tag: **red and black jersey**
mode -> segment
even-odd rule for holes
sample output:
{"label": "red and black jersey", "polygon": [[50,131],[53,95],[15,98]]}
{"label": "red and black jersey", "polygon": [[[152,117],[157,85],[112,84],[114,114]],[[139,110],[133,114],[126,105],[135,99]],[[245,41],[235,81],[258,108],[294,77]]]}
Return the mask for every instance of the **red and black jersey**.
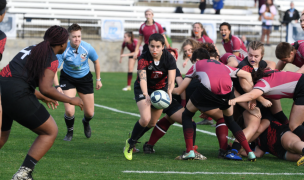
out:
{"label": "red and black jersey", "polygon": [[[163,53],[161,57],[158,65],[155,63],[150,53],[150,52],[145,53],[141,55],[138,62],[138,66],[137,70],[146,70],[147,84],[148,88],[151,89],[155,90],[164,88],[168,83],[168,70],[174,70],[177,68],[175,59],[171,54],[171,53],[166,50],[163,50]],[[137,79],[136,82],[139,83],[140,81],[139,77],[137,75]]]}
{"label": "red and black jersey", "polygon": [[[39,80],[37,79],[32,79],[28,81],[28,74],[26,69],[25,68],[26,63],[28,56],[30,53],[33,47],[35,47],[34,45],[23,49],[12,59],[6,67],[4,67],[0,73],[0,76],[5,77],[10,77],[19,78],[24,80],[27,81],[31,88],[35,89],[35,88],[39,86]],[[55,74],[57,72],[58,62],[58,60],[52,49],[52,54],[50,54],[50,56],[47,60],[46,67],[44,68],[52,70]]]}
{"label": "red and black jersey", "polygon": [[[253,78],[254,74],[257,70],[258,69],[254,69],[252,65],[249,63],[248,58],[247,56],[246,58],[245,58],[241,61],[237,67],[238,68],[240,69],[248,72],[251,73],[251,74]],[[238,77],[237,79],[233,79],[233,82],[236,89],[240,94],[244,94],[245,93],[241,86],[240,85]],[[262,59],[259,63],[259,68],[265,68],[267,67],[267,63],[263,60]]]}
{"label": "red and black jersey", "polygon": [[283,159],[286,152],[286,150],[282,147],[281,140],[282,135],[289,130],[288,123],[287,125],[283,125],[280,123],[276,121],[270,121],[270,126],[259,136],[257,140],[259,148],[263,151],[266,152],[268,152],[277,157]]}
{"label": "red and black jersey", "polygon": [[7,38],[6,34],[0,30],[0,54],[3,54],[4,51]]}

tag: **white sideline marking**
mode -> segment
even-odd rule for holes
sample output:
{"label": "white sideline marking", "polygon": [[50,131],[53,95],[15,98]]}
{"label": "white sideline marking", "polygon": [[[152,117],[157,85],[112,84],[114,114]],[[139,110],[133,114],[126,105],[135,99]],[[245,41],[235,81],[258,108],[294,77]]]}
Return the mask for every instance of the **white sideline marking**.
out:
{"label": "white sideline marking", "polygon": [[263,173],[245,172],[186,172],[168,171],[121,171],[124,173],[130,173],[147,174],[204,174],[215,175],[219,174],[224,175],[285,175],[289,176],[294,175],[304,175],[304,173]]}
{"label": "white sideline marking", "polygon": [[[130,115],[138,117],[140,117],[140,115],[139,114],[127,112],[123,111],[113,108],[97,104],[94,104],[95,106],[110,110],[112,111],[121,113]],[[216,136],[216,134],[208,131],[197,129],[195,130],[203,133],[211,135]],[[182,127],[182,125],[174,123],[173,125],[175,126]],[[227,138],[229,138],[228,136]]]}

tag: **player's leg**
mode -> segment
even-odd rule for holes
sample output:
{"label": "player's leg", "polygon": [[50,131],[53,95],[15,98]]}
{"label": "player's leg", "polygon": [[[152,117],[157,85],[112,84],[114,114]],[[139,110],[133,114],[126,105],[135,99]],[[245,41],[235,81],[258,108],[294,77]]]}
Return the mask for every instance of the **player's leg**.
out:
{"label": "player's leg", "polygon": [[[255,161],[256,158],[254,154],[250,148],[245,136],[241,128],[234,120],[232,114],[233,116],[233,106],[232,106],[227,109],[223,110],[224,119],[227,126],[232,132],[234,136],[244,148],[248,155],[248,160]],[[233,147],[231,148],[233,148],[228,154],[225,158],[237,160],[241,160],[241,158],[239,159],[238,157],[237,159],[231,158],[229,157],[234,157],[237,153],[237,150]],[[240,147],[235,147],[238,149],[240,149]],[[231,155],[232,153],[232,156]]]}
{"label": "player's leg", "polygon": [[266,40],[267,43],[265,44],[269,44],[270,35],[271,31],[270,28],[272,27],[268,27],[267,31],[266,29],[267,42]]}
{"label": "player's leg", "polygon": [[[124,148],[124,154],[127,160],[132,160],[132,153],[134,145],[136,144],[138,139],[142,133],[148,125],[151,119],[151,106],[148,102],[147,104],[145,99],[139,99],[139,101],[137,101],[137,105],[140,113],[140,119],[136,122],[132,131],[131,138],[127,139],[126,144]],[[135,96],[137,95],[136,93]]]}
{"label": "player's leg", "polygon": [[[75,106],[68,103],[64,103],[65,111],[64,117],[67,128],[67,133],[64,139],[66,141],[71,141],[73,136],[73,129],[75,118]],[[63,93],[68,96],[71,97],[75,97],[76,95],[76,88],[70,88],[72,89],[64,90],[63,89]]]}
{"label": "player's leg", "polygon": [[261,121],[261,119],[251,114],[246,110],[243,113],[243,117],[244,121],[245,129],[243,129],[243,132],[247,140],[247,141],[251,140],[251,139],[258,129]]}
{"label": "player's leg", "polygon": [[0,150],[2,148],[7,141],[9,137],[10,134],[10,130],[4,131],[2,129],[1,133],[0,144]]}
{"label": "player's leg", "polygon": [[303,141],[304,141],[304,126],[301,124],[304,122],[303,118],[304,114],[304,105],[298,105],[294,104],[292,107],[290,115],[289,127],[291,131],[295,134]]}
{"label": "player's leg", "polygon": [[127,86],[121,90],[126,91],[130,91],[131,89],[131,83],[133,75],[133,72],[134,66],[136,62],[136,60],[132,58],[134,57],[133,56],[129,57],[128,65],[128,69],[127,82]]}
{"label": "player's leg", "polygon": [[262,27],[262,33],[261,38],[261,42],[264,43],[265,36],[266,32],[266,28],[265,30],[263,26]]}
{"label": "player's leg", "polygon": [[83,107],[84,114],[84,118],[82,120],[84,128],[84,133],[87,138],[90,138],[91,136],[91,129],[89,123],[89,122],[94,116],[94,95],[93,93],[87,94],[85,94],[78,92],[79,97],[83,100],[84,108]]}
{"label": "player's leg", "polygon": [[194,159],[195,155],[194,153],[193,142],[193,136],[194,132],[192,118],[195,114],[195,113],[198,109],[194,106],[190,98],[183,113],[182,114],[182,121],[184,136],[186,147],[187,148],[185,152],[182,156],[182,159]]}
{"label": "player's leg", "polygon": [[283,148],[289,152],[289,154],[286,154],[286,160],[293,161],[298,161],[297,164],[298,166],[304,164],[304,157],[303,159],[300,157],[304,155],[304,142],[296,135],[290,131],[288,131],[284,133],[281,138],[281,141]]}
{"label": "player's leg", "polygon": [[49,116],[49,117],[43,124],[36,128],[31,130],[34,132],[38,135],[28,152],[23,163],[17,172],[13,177],[12,179],[31,179],[32,175],[31,174],[35,166],[38,162],[47,152],[52,146],[57,136],[58,132],[58,128],[52,116]]}
{"label": "player's leg", "polygon": [[[0,145],[0,149],[2,148],[7,141],[9,137],[13,121],[13,119],[8,117],[6,114],[2,113],[2,123],[1,132]],[[2,106],[1,103],[0,106]]]}

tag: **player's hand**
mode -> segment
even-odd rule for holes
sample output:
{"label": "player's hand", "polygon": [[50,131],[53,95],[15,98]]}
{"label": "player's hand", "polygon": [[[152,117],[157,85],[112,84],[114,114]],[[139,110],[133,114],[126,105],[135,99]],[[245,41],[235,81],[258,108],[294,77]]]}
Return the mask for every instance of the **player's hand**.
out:
{"label": "player's hand", "polygon": [[151,104],[151,100],[149,95],[147,94],[149,93],[144,93],[142,94],[146,97],[145,98],[147,104]]}
{"label": "player's hand", "polygon": [[79,106],[81,109],[82,111],[83,109],[83,102],[81,98],[77,97],[72,97],[74,98],[71,98],[70,104],[73,105]]}
{"label": "player's hand", "polygon": [[228,104],[231,105],[235,105],[236,103],[235,99],[230,99],[232,100],[229,100]]}
{"label": "player's hand", "polygon": [[251,109],[247,111],[254,116],[255,116],[260,119],[262,118],[262,116],[259,108],[257,107],[253,108],[255,109]]}
{"label": "player's hand", "polygon": [[64,94],[62,89],[60,88],[62,87],[57,87],[57,89],[56,87],[57,91],[63,94]]}
{"label": "player's hand", "polygon": [[53,111],[55,109],[57,109],[57,106],[60,104],[58,102],[54,100],[49,98],[44,98],[46,99],[42,100],[45,104],[46,102],[46,104],[50,110],[52,107]]}
{"label": "player's hand", "polygon": [[272,106],[272,102],[266,99],[261,102],[263,106],[267,108]]}
{"label": "player's hand", "polygon": [[184,99],[181,100],[181,104],[184,108],[186,105],[186,100]]}
{"label": "player's hand", "polygon": [[186,60],[185,63],[184,61],[182,65],[183,67],[184,68],[185,68],[187,64]]}
{"label": "player's hand", "polygon": [[256,106],[256,100],[251,100],[253,101],[249,101],[248,104],[248,108],[251,110],[255,108]]}
{"label": "player's hand", "polygon": [[135,59],[137,59],[138,51],[135,51],[133,57],[133,59],[137,60]]}
{"label": "player's hand", "polygon": [[99,90],[102,86],[102,85],[101,81],[96,81],[96,90]]}

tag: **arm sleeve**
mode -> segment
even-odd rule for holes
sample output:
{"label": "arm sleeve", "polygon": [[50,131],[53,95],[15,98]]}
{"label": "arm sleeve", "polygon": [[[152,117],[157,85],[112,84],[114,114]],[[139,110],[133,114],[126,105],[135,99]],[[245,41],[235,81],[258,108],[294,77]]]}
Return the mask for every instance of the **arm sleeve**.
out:
{"label": "arm sleeve", "polygon": [[227,65],[224,65],[229,69],[230,73],[229,74],[231,78],[237,78],[237,74],[240,69],[238,68],[231,67]]}
{"label": "arm sleeve", "polygon": [[261,90],[265,93],[269,92],[270,90],[270,86],[267,81],[263,80],[265,79],[260,79],[260,81],[259,79],[255,85],[254,85],[253,89],[257,89]]}
{"label": "arm sleeve", "polygon": [[141,58],[140,60],[139,58],[137,70],[146,70],[148,65],[148,61],[144,60],[146,59]]}
{"label": "arm sleeve", "polygon": [[212,39],[210,37],[206,36],[203,37],[206,39],[206,42],[214,44],[212,43],[214,43]]}
{"label": "arm sleeve", "polygon": [[176,69],[176,77],[182,77],[182,76],[179,69],[177,67]]}
{"label": "arm sleeve", "polygon": [[185,77],[190,78],[194,78],[196,75],[196,70],[195,65],[197,64],[194,64],[188,71],[185,76]]}
{"label": "arm sleeve", "polygon": [[139,35],[143,36],[142,26],[144,25],[141,25],[139,29]]}
{"label": "arm sleeve", "polygon": [[6,41],[7,39],[5,35],[5,38],[1,39],[0,42],[0,54],[3,54],[5,47]]}
{"label": "arm sleeve", "polygon": [[57,68],[60,68],[63,63],[63,55],[61,54],[57,54],[56,56],[58,60],[58,64]]}
{"label": "arm sleeve", "polygon": [[161,25],[159,24],[157,24],[159,31],[160,34],[164,34],[164,31]]}
{"label": "arm sleeve", "polygon": [[125,46],[125,42],[122,43],[122,48],[126,47]]}
{"label": "arm sleeve", "polygon": [[89,59],[92,61],[96,61],[98,58],[98,56],[94,48],[90,45],[89,55]]}
{"label": "arm sleeve", "polygon": [[168,61],[168,68],[167,66],[168,70],[172,70],[177,69],[176,62],[173,56],[170,54]]}
{"label": "arm sleeve", "polygon": [[57,71],[57,69],[59,62],[58,60],[54,60],[56,61],[52,61],[50,66],[46,68],[52,70],[55,74]]}
{"label": "arm sleeve", "polygon": [[277,14],[277,11],[274,5],[273,4],[270,8],[271,13],[275,15]]}
{"label": "arm sleeve", "polygon": [[266,8],[266,5],[264,3],[261,7],[259,12],[261,13],[261,14],[265,12]]}

